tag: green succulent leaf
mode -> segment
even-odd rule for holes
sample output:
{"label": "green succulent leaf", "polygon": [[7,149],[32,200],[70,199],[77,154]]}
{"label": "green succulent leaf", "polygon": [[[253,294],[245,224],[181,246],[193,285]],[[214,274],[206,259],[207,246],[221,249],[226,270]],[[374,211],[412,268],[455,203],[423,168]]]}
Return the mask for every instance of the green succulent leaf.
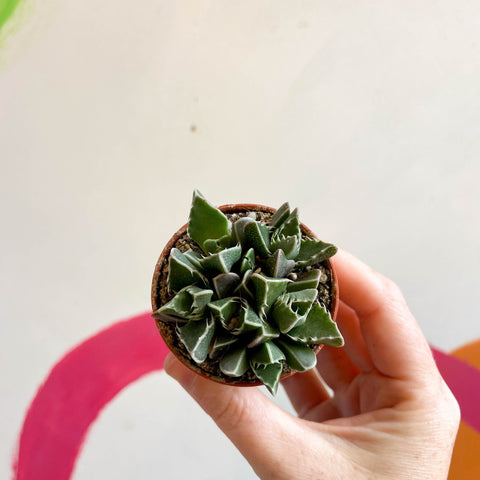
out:
{"label": "green succulent leaf", "polygon": [[240,268],[240,273],[243,274],[247,271],[250,270],[254,270],[255,268],[255,252],[253,248],[250,248],[243,256]]}
{"label": "green succulent leaf", "polygon": [[260,316],[265,319],[271,307],[276,300],[285,290],[290,280],[286,279],[281,279],[269,277],[256,273],[251,276],[251,280],[254,286],[257,310]]}
{"label": "green succulent leaf", "polygon": [[219,365],[220,369],[225,375],[233,377],[239,377],[243,375],[249,368],[249,364],[247,358],[247,351],[245,347],[241,347],[227,353],[224,358],[220,361]]}
{"label": "green succulent leaf", "polygon": [[211,342],[213,338],[215,330],[215,323],[213,319],[207,318],[201,321],[189,322],[184,325],[177,328],[178,336],[180,340],[184,345],[193,360],[198,364],[202,363],[206,360]]}
{"label": "green succulent leaf", "polygon": [[268,257],[265,264],[265,269],[267,274],[272,277],[281,278],[286,277],[295,267],[295,261],[287,259],[283,250],[279,248],[276,252]]}
{"label": "green succulent leaf", "polygon": [[287,286],[287,292],[291,292],[298,291],[306,289],[313,289],[311,288],[317,289],[321,276],[321,271],[317,269],[313,269],[301,275],[294,281]]}
{"label": "green succulent leaf", "polygon": [[255,297],[252,291],[249,287],[249,282],[253,274],[253,270],[247,270],[243,275],[240,283],[234,291],[233,294],[239,296],[251,303],[255,303]]}
{"label": "green succulent leaf", "polygon": [[313,239],[306,239],[301,241],[300,251],[296,259],[296,263],[297,267],[306,267],[321,262],[334,255],[337,251],[337,249],[334,245]]}
{"label": "green succulent leaf", "polygon": [[232,297],[209,303],[209,307],[214,317],[219,320],[224,329],[235,335],[240,335],[246,332],[259,328],[262,324],[261,320],[256,313],[245,300],[237,297]]}
{"label": "green succulent leaf", "polygon": [[281,295],[274,304],[272,310],[272,316],[274,321],[279,328],[280,332],[285,333],[289,331],[293,328],[304,323],[311,308],[316,298],[318,293],[316,289],[307,289],[302,291],[290,292]]}
{"label": "green succulent leaf", "polygon": [[269,245],[270,244],[268,227],[266,225],[256,221],[246,224],[244,229],[245,237],[245,243],[247,247],[253,247],[255,251],[259,256],[264,257],[270,254]]}
{"label": "green succulent leaf", "polygon": [[214,301],[209,303],[208,307],[212,314],[214,318],[220,322],[224,326],[228,324],[232,318],[237,312],[240,305],[241,299],[237,297],[230,297]]}
{"label": "green succulent leaf", "polygon": [[262,319],[261,326],[253,332],[252,331],[252,336],[246,348],[253,348],[259,345],[268,341],[280,337],[280,332],[276,328],[272,326],[268,323]]}
{"label": "green succulent leaf", "polygon": [[214,340],[209,353],[209,357],[214,360],[220,358],[227,348],[232,345],[238,342],[238,337],[231,334],[220,329],[216,329]]}
{"label": "green succulent leaf", "polygon": [[212,298],[213,292],[212,290],[204,290],[193,285],[189,285],[181,290],[168,302],[157,310],[152,316],[160,320],[169,321],[165,316],[179,318],[187,320],[194,320],[194,321],[202,319],[206,307]]}
{"label": "green succulent leaf", "polygon": [[185,289],[191,297],[192,302],[191,307],[191,314],[189,319],[196,320],[202,317],[208,304],[211,300],[213,293],[213,291],[209,289],[202,289],[198,287],[194,286],[190,286]]}
{"label": "green succulent leaf", "polygon": [[238,274],[232,272],[227,273],[222,273],[213,278],[212,283],[218,299],[222,298],[229,297],[234,291],[239,284],[241,280]]}
{"label": "green succulent leaf", "polygon": [[187,321],[191,306],[191,297],[185,290],[181,290],[180,292],[176,294],[174,298],[158,309],[152,314],[152,317],[158,320],[165,321],[176,321],[180,319]]}
{"label": "green succulent leaf", "polygon": [[283,337],[275,341],[285,355],[287,364],[293,369],[299,372],[303,372],[312,369],[317,364],[317,358],[314,351],[309,347],[305,345],[288,339]]}
{"label": "green succulent leaf", "polygon": [[237,334],[242,334],[249,331],[254,330],[261,327],[262,323],[261,319],[253,309],[249,306],[247,302],[243,302],[243,303],[238,320],[238,324],[232,333]]}
{"label": "green succulent leaf", "polygon": [[204,247],[204,241],[212,239],[218,239],[230,235],[230,223],[224,213],[208,202],[202,194],[198,190],[194,190],[188,225],[188,234],[202,249],[205,253],[209,253]]}
{"label": "green succulent leaf", "polygon": [[300,241],[299,237],[295,236],[291,236],[283,238],[274,240],[273,239],[270,245],[270,251],[274,252],[280,249],[283,251],[287,259],[291,260],[296,258],[300,251]]}
{"label": "green succulent leaf", "polygon": [[252,350],[249,358],[252,365],[267,365],[280,362],[285,359],[285,356],[281,349],[271,341],[267,341]]}
{"label": "green succulent leaf", "polygon": [[251,365],[252,370],[257,377],[267,388],[269,392],[273,395],[275,395],[278,389],[279,382],[283,367],[281,363],[274,363],[276,364],[264,365]]}
{"label": "green succulent leaf", "polygon": [[246,216],[248,217],[243,217],[234,222],[232,226],[232,236],[235,241],[243,246],[244,246],[245,242],[245,229],[246,225],[255,221],[253,218]]}
{"label": "green succulent leaf", "polygon": [[257,377],[262,381],[272,394],[276,394],[281,373],[283,369],[282,361],[285,360],[285,356],[281,349],[272,342],[268,341],[253,349],[249,356],[250,360],[250,366]]}
{"label": "green succulent leaf", "polygon": [[282,206],[277,209],[269,223],[270,227],[275,229],[279,228],[282,223],[288,218],[290,214],[290,210],[289,203],[285,202]]}
{"label": "green succulent leaf", "polygon": [[272,242],[274,241],[276,242],[291,236],[296,236],[300,241],[301,237],[301,233],[300,224],[298,216],[298,211],[296,208],[288,217],[272,235]]}
{"label": "green succulent leaf", "polygon": [[199,270],[201,270],[201,265],[200,260],[203,258],[201,254],[190,249],[183,253],[183,254],[192,265]]}
{"label": "green succulent leaf", "polygon": [[214,273],[229,273],[232,267],[241,257],[242,249],[240,245],[237,246],[223,250],[217,253],[209,255],[201,260],[201,264],[204,271],[209,274]]}
{"label": "green succulent leaf", "polygon": [[237,242],[234,241],[230,235],[226,235],[218,239],[206,239],[203,245],[204,249],[207,253],[216,253],[226,248],[229,248],[235,245]]}
{"label": "green succulent leaf", "polygon": [[172,248],[169,259],[168,280],[168,286],[171,291],[176,292],[187,286],[194,284],[205,287],[208,287],[208,281],[198,268],[190,262],[190,260],[176,248]]}
{"label": "green succulent leaf", "polygon": [[317,302],[312,306],[304,324],[294,328],[287,333],[288,337],[295,341],[313,344],[322,344],[339,347],[344,344],[343,338],[335,322],[333,322],[329,312]]}

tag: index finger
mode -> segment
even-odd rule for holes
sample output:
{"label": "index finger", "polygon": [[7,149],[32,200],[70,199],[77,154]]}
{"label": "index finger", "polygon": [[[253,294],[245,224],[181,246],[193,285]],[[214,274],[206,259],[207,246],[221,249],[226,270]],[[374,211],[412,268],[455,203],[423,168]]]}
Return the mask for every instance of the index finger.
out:
{"label": "index finger", "polygon": [[432,368],[436,369],[429,345],[415,319],[409,310],[399,289],[393,282],[373,270],[355,257],[344,251],[339,251],[332,259],[337,274],[341,300],[351,307],[356,312],[360,322],[360,328],[374,365],[380,373],[395,378],[418,378],[418,375],[431,374]]}

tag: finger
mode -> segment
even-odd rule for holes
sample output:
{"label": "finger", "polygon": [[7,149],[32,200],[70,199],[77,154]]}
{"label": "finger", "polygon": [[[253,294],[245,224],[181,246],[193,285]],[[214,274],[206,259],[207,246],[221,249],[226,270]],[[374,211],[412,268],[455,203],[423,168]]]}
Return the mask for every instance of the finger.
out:
{"label": "finger", "polygon": [[363,337],[361,331],[358,317],[354,310],[340,300],[336,321],[341,332],[345,342],[343,348],[353,363],[359,367],[363,371],[367,373],[373,369],[373,363],[369,354]]}
{"label": "finger", "polygon": [[332,259],[337,274],[341,299],[357,313],[360,323],[361,331],[371,358],[375,366],[382,374],[396,378],[417,379],[419,374],[429,374],[435,366],[430,349],[418,325],[408,309],[400,291],[394,283],[374,271],[369,267],[351,255],[343,251],[339,251]]}
{"label": "finger", "polygon": [[282,384],[288,396],[293,407],[300,418],[305,418],[309,411],[318,404],[330,398],[330,394],[324,385],[317,371],[313,369],[306,372],[296,374],[282,380]]}
{"label": "finger", "polygon": [[339,419],[337,418],[342,417],[336,404],[334,398],[332,398],[327,400],[312,407],[302,418],[306,420],[319,423],[324,422],[328,420]]}
{"label": "finger", "polygon": [[317,363],[316,368],[319,373],[328,386],[329,386],[333,389],[335,393],[339,390],[346,388],[361,371],[351,360],[343,348],[324,346],[317,355]]}
{"label": "finger", "polygon": [[173,377],[189,393],[235,445],[261,478],[269,478],[277,466],[280,459],[286,455],[285,448],[289,448],[287,440],[290,431],[295,432],[298,428],[293,417],[272,402],[256,388],[239,388],[221,384],[207,379],[191,371],[171,354],[165,358],[164,368],[167,374]]}

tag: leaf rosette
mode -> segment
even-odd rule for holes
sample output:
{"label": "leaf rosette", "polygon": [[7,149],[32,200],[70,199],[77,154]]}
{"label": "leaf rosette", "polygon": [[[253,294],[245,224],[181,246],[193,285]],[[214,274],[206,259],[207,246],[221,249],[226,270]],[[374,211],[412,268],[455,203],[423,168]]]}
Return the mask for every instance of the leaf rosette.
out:
{"label": "leaf rosette", "polygon": [[220,376],[234,384],[244,384],[243,380],[264,384],[271,393],[276,393],[281,377],[293,371],[303,372],[316,366],[316,350],[319,345],[343,346],[343,339],[330,313],[335,289],[328,260],[337,250],[334,245],[317,240],[300,223],[297,210],[291,210],[287,202],[273,213],[261,209],[227,214],[209,203],[197,189],[193,197],[187,229],[177,240],[164,259],[157,264],[152,292],[153,314],[162,335],[173,350],[181,350],[181,358],[216,380]]}

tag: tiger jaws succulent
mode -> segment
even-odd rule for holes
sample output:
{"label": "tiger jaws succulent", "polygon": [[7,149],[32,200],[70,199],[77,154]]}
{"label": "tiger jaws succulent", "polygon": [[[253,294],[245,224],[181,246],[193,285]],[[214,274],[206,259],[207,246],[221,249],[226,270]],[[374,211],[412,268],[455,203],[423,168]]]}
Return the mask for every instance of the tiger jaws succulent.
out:
{"label": "tiger jaws succulent", "polygon": [[343,339],[332,317],[337,305],[337,290],[333,268],[328,260],[337,250],[335,246],[318,240],[299,220],[297,209],[291,211],[287,202],[277,210],[257,205],[229,205],[218,208],[210,204],[197,189],[193,196],[188,225],[175,234],[165,248],[156,266],[152,287],[153,316],[164,340],[177,357],[194,370],[216,381],[238,385],[257,385],[262,383],[274,394],[282,377],[311,369],[317,364],[316,352],[320,345],[343,346]]}

